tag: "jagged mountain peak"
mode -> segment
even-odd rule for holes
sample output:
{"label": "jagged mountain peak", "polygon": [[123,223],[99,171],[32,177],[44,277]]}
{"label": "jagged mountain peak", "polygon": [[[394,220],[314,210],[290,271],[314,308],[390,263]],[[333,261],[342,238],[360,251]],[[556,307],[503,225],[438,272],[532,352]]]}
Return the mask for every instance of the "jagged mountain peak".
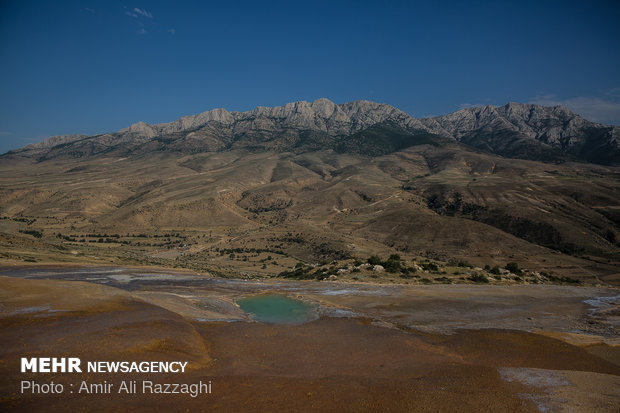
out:
{"label": "jagged mountain peak", "polygon": [[118,131],[119,134],[128,133],[141,134],[147,137],[153,137],[164,134],[177,132],[190,129],[194,129],[203,125],[209,122],[214,121],[225,123],[232,123],[234,120],[232,114],[223,108],[217,108],[194,115],[184,116],[172,122],[156,124],[149,124],[142,121],[136,123],[127,128]]}
{"label": "jagged mountain peak", "polygon": [[514,116],[528,118],[532,116],[547,117],[551,116],[568,119],[577,117],[583,119],[581,116],[573,112],[565,106],[545,106],[532,103],[526,103],[510,102],[501,106],[488,105],[480,106],[475,106],[464,108],[450,114],[436,117],[434,118],[444,118],[452,116],[459,116],[468,113],[479,115],[489,115]]}

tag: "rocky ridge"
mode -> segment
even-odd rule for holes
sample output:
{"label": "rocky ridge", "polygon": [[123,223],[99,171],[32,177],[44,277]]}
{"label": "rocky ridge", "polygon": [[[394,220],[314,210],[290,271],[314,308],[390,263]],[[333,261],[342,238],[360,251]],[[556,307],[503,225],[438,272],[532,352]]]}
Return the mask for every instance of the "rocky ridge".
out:
{"label": "rocky ridge", "polygon": [[563,106],[548,107],[532,104],[511,103],[500,107],[488,106],[467,108],[443,116],[421,120],[428,127],[440,127],[442,132],[451,136],[456,140],[484,150],[504,156],[540,160],[551,157],[560,158],[564,155],[571,155],[579,159],[595,163],[611,164],[619,162],[620,134],[620,127],[604,125],[588,121]]}

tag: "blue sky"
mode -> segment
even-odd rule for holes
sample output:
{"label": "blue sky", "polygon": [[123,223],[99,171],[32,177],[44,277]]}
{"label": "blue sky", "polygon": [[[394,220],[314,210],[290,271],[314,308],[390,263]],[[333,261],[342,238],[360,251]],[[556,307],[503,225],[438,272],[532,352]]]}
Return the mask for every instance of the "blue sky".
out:
{"label": "blue sky", "polygon": [[620,4],[616,1],[497,1],[493,2],[459,1],[314,1],[310,2],[106,1],[0,1],[0,153],[55,135],[75,133],[94,134],[118,130],[138,121],[165,122],[218,107],[241,110],[325,97],[339,103],[362,99],[388,103],[416,117],[445,114],[466,106],[487,104],[502,105],[510,101],[566,105],[591,120],[620,125]]}

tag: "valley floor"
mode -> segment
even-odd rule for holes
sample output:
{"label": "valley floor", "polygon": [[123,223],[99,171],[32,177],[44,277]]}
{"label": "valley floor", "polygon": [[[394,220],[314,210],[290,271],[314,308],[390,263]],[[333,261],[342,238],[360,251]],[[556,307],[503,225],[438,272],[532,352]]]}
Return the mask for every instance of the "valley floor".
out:
{"label": "valley floor", "polygon": [[[546,285],[397,285],[277,280],[238,280],[213,278],[193,272],[134,267],[72,266],[36,267],[14,266],[0,268],[0,406],[3,411],[380,411],[614,411],[620,403],[620,290],[611,288]],[[79,357],[84,361],[102,360],[115,361],[127,360],[188,361],[190,370],[183,374],[20,374],[20,357]],[[193,398],[187,395],[113,394],[78,394],[44,395],[20,394],[21,380],[79,385],[82,380],[97,383],[105,381],[117,385],[124,380],[195,383],[212,382],[212,393]],[[239,297],[266,292],[284,294],[317,305],[317,320],[299,325],[277,325],[254,322],[234,303]]]}

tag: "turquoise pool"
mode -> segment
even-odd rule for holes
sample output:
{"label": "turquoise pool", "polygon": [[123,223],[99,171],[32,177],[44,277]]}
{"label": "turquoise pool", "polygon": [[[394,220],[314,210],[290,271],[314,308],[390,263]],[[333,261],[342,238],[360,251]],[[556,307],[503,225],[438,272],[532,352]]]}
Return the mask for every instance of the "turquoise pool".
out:
{"label": "turquoise pool", "polygon": [[250,296],[237,300],[237,303],[242,310],[249,314],[252,319],[257,321],[278,324],[299,324],[316,319],[318,316],[316,307],[303,301],[291,298],[284,295],[268,293]]}

